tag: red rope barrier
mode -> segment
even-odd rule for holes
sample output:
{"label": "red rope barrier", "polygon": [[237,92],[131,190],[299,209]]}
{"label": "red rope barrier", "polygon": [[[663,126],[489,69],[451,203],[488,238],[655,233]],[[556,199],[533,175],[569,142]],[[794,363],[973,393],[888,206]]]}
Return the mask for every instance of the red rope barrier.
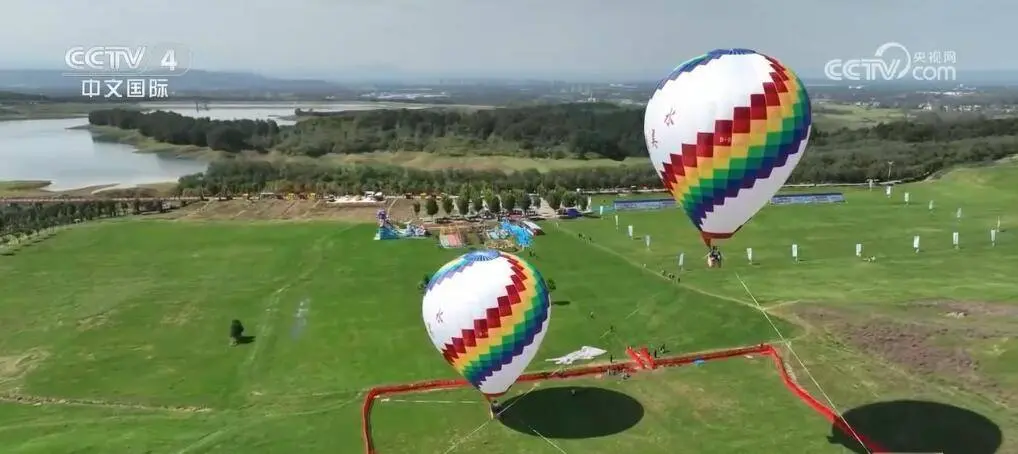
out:
{"label": "red rope barrier", "polygon": [[[783,384],[804,403],[822,416],[835,427],[853,438],[858,438],[871,453],[885,452],[883,448],[850,428],[844,420],[833,410],[821,403],[791,378],[779,353],[774,347],[768,344],[762,344],[757,346],[685,355],[668,358],[659,358],[653,364],[658,367],[674,367],[700,361],[709,361],[753,354],[768,356],[773,360]],[[372,439],[370,425],[370,413],[375,399],[386,395],[468,387],[469,383],[462,379],[450,379],[448,380],[433,380],[397,385],[380,386],[369,389],[362,406],[362,437],[366,454],[377,454]],[[642,369],[639,363],[633,361],[614,365],[580,366],[564,370],[532,373],[522,375],[516,382],[531,382],[535,381],[572,378],[606,373],[611,369],[623,369],[632,374]]]}

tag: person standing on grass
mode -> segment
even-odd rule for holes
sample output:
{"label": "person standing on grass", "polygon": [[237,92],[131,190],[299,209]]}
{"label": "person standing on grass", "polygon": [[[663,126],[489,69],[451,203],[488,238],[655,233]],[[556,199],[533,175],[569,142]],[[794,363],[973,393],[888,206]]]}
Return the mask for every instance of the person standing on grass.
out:
{"label": "person standing on grass", "polygon": [[231,321],[230,332],[230,340],[231,346],[237,346],[243,334],[244,328],[240,321],[236,319]]}

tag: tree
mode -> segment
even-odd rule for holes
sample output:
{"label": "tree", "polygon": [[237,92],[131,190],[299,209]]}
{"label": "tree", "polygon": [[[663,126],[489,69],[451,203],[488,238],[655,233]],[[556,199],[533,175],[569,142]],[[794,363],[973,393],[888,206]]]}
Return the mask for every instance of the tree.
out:
{"label": "tree", "polygon": [[473,194],[471,200],[472,208],[475,213],[478,213],[482,211],[484,207],[484,201],[481,194]]}
{"label": "tree", "polygon": [[428,196],[425,205],[425,211],[427,215],[432,217],[436,215],[439,211],[439,207],[435,196]]}
{"label": "tree", "polygon": [[501,197],[501,201],[504,209],[511,213],[517,206],[517,201],[516,194],[512,191],[506,191]]}
{"label": "tree", "polygon": [[231,152],[238,152],[243,150],[246,146],[244,133],[240,129],[225,125],[217,126],[208,131],[206,138],[206,142],[211,149]]}
{"label": "tree", "polygon": [[469,193],[461,193],[455,200],[457,210],[461,216],[466,216],[469,214],[470,202],[470,198]]}
{"label": "tree", "polygon": [[586,211],[588,207],[588,197],[587,197],[582,194],[577,194],[577,199],[578,208],[582,211]]}
{"label": "tree", "polygon": [[562,207],[563,199],[563,193],[559,190],[553,190],[548,194],[547,201],[549,206],[552,210],[557,211]]}
{"label": "tree", "polygon": [[577,200],[576,193],[572,191],[563,191],[561,197],[561,202],[562,206],[566,208],[575,207]]}
{"label": "tree", "polygon": [[421,210],[421,205],[419,201],[415,200],[414,199],[412,206],[415,217],[419,217]]}
{"label": "tree", "polygon": [[501,212],[501,208],[500,201],[497,195],[491,191],[486,192],[485,200],[489,211],[494,214],[497,214]]}
{"label": "tree", "polygon": [[541,208],[542,204],[541,196],[537,195],[532,198],[532,204],[535,210],[539,210]]}
{"label": "tree", "polygon": [[520,193],[517,198],[520,209],[525,213],[531,208],[533,200],[530,196],[524,193]]}
{"label": "tree", "polygon": [[447,195],[442,197],[441,205],[443,213],[447,216],[452,216],[454,209],[454,204],[451,196]]}

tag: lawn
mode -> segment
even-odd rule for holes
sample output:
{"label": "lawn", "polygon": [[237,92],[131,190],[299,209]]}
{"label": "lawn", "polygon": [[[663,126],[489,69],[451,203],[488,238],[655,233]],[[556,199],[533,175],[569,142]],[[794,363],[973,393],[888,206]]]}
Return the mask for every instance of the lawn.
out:
{"label": "lawn", "polygon": [[[727,260],[723,270],[706,270],[703,264],[704,246],[682,210],[618,212],[620,228],[616,233],[613,214],[607,214],[602,220],[561,225],[563,229],[592,236],[598,245],[654,268],[676,269],[678,253],[685,252],[687,272],[682,274],[684,285],[733,298],[747,299],[746,291],[735,276],[739,274],[763,305],[800,300],[846,303],[869,301],[896,302],[924,299],[967,299],[1018,302],[1018,283],[1010,270],[1018,269],[1018,208],[1018,192],[1008,189],[1018,178],[1018,165],[956,170],[943,179],[896,187],[888,199],[882,189],[844,189],[848,201],[843,204],[766,207],[732,239],[720,243]],[[653,244],[648,252],[643,239],[630,240],[624,235],[628,225],[634,225],[635,236],[649,235]],[[854,256],[856,243],[863,244],[863,256],[876,256],[876,262],[865,262]],[[995,228],[998,217],[1004,230],[998,234],[996,247],[990,244],[990,229]],[[791,244],[798,244],[800,263],[796,264],[791,257]],[[921,252],[916,254],[912,248],[914,235],[920,235]],[[952,232],[959,232],[960,250],[953,249]],[[754,266],[746,260],[745,248],[753,248]],[[600,198],[593,202],[610,206],[611,198]],[[906,191],[910,194],[910,205],[903,203]],[[821,188],[814,192],[830,192],[832,188]],[[962,210],[961,220],[956,218],[958,208]]]}
{"label": "lawn", "polygon": [[[221,452],[360,452],[360,403],[370,386],[454,376],[428,342],[420,318],[417,280],[459,253],[437,248],[432,240],[371,242],[374,226],[326,222],[200,222],[126,219],[75,226],[0,259],[0,440],[7,453],[100,452],[206,453]],[[535,240],[536,265],[558,284],[550,331],[531,369],[551,369],[546,360],[588,345],[606,348],[618,359],[627,345],[665,344],[675,353],[778,341],[779,337],[740,284],[741,277],[796,349],[785,354],[795,375],[819,400],[866,421],[894,421],[910,407],[891,400],[923,400],[921,413],[961,428],[962,414],[978,414],[969,433],[1004,432],[1004,450],[1014,449],[1018,419],[1008,385],[1018,383],[1010,311],[985,322],[974,313],[962,322],[946,321],[942,314],[907,305],[922,299],[1016,303],[1018,288],[1009,270],[1018,269],[1018,241],[1011,230],[1018,224],[1018,194],[1006,189],[1018,176],[1016,165],[958,170],[937,181],[898,187],[890,200],[879,190],[851,190],[842,205],[768,207],[724,248],[729,258],[723,270],[703,269],[703,247],[679,210],[620,213],[622,229],[633,223],[638,235],[652,235],[651,249],[615,230],[612,217],[545,223],[548,234]],[[595,378],[517,386],[509,396],[524,396],[504,424],[489,423],[477,394],[464,390],[405,395],[378,402],[372,416],[379,453],[474,452],[839,452],[827,423],[785,390],[768,360],[737,358],[636,375],[628,381]],[[969,349],[979,362],[978,378],[1006,384],[992,393],[965,381],[921,373],[862,349],[838,330],[870,315],[930,324],[944,347]],[[232,318],[242,319],[255,341],[236,347],[227,346],[226,330]],[[826,323],[799,307],[847,311],[843,323]],[[660,277],[660,269],[676,271],[675,255],[686,251],[686,268],[677,284]],[[987,234],[999,215],[1005,230],[991,248]],[[865,263],[853,255],[857,241],[878,261]],[[788,249],[797,242],[802,261],[793,264]],[[745,247],[753,247],[756,265],[741,259]],[[295,312],[302,303],[310,309],[302,326]],[[911,251],[913,234],[922,235],[922,252]],[[565,385],[585,389],[575,397],[558,390]],[[953,231],[961,232],[961,250],[950,247]],[[979,325],[997,329],[964,337]],[[920,342],[891,336],[884,344]],[[901,200],[905,190],[912,196],[910,207]],[[915,431],[929,434],[931,422]]]}
{"label": "lawn", "polygon": [[[742,453],[751,452],[785,452],[838,453],[840,448],[827,442],[830,426],[823,418],[815,415],[784,388],[770,358],[756,356],[752,359],[736,358],[639,374],[625,381],[616,378],[586,379],[520,385],[518,402],[510,398],[501,422],[490,422],[485,409],[468,403],[478,399],[469,390],[433,392],[378,402],[372,412],[373,432],[379,453],[443,453],[455,447],[455,452],[489,452],[495,454],[576,452],[605,454],[625,452],[662,454],[678,452]],[[577,393],[574,397],[568,390],[576,388]]]}
{"label": "lawn", "polygon": [[867,107],[852,105],[824,103],[821,111],[814,113],[814,123],[824,130],[831,131],[843,128],[855,129],[873,127],[880,123],[889,123],[906,119],[906,111],[901,109]]}
{"label": "lawn", "polygon": [[[299,447],[301,452],[359,451],[359,405],[362,391],[373,385],[452,376],[452,371],[430,345],[420,321],[418,279],[457,254],[437,248],[432,241],[371,242],[374,226],[327,223],[207,223],[146,220],[122,220],[78,226],[0,259],[0,327],[0,386],[7,396],[44,404],[39,407],[0,403],[0,434],[15,452],[58,452],[75,443],[84,451],[98,452],[103,439],[121,440],[124,452],[219,452],[226,450],[268,452]],[[537,266],[558,284],[554,321],[534,367],[545,368],[545,360],[590,344],[610,349],[618,358],[628,344],[665,343],[675,352],[758,344],[777,337],[756,309],[679,287],[608,252],[590,246],[570,235],[554,232],[539,241]],[[255,342],[232,348],[226,342],[227,325],[232,318],[242,319]],[[310,306],[306,328],[295,329],[295,311],[302,300]],[[145,424],[134,436],[122,430],[135,416]],[[83,424],[68,432],[60,418],[80,420]],[[62,403],[75,406],[76,416],[53,410]],[[791,324],[781,324],[788,333],[797,333]],[[601,336],[614,324],[615,335]]]}

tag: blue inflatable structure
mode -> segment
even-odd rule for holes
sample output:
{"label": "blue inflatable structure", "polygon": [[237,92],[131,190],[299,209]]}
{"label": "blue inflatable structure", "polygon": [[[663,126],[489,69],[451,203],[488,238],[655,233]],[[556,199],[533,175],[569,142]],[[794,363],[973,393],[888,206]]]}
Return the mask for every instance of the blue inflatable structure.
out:
{"label": "blue inflatable structure", "polygon": [[378,228],[374,240],[388,240],[408,238],[422,238],[427,236],[427,231],[423,227],[408,223],[405,229],[397,229],[389,220],[384,209],[377,212]]}
{"label": "blue inflatable structure", "polygon": [[513,224],[507,221],[502,221],[500,227],[508,235],[512,237],[521,248],[528,248],[532,243],[534,234],[527,228]]}

